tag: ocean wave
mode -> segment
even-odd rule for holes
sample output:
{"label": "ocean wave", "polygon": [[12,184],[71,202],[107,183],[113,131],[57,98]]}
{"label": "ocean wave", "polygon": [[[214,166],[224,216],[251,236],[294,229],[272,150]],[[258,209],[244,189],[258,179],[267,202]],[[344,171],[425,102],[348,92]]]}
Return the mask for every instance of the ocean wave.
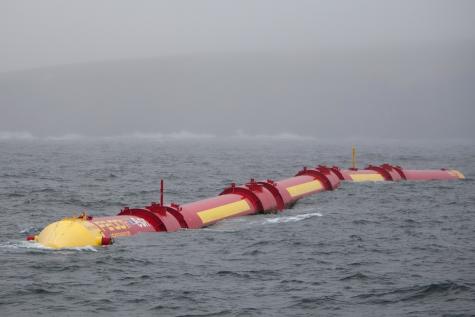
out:
{"label": "ocean wave", "polygon": [[320,308],[324,305],[332,304],[337,303],[340,305],[345,303],[346,302],[336,299],[337,295],[323,295],[325,296],[306,297],[297,299],[294,304],[293,303],[290,307],[294,308],[303,309],[310,309],[314,310]]}
{"label": "ocean wave", "polygon": [[368,280],[369,278],[370,277],[360,272],[358,272],[353,274],[340,278],[340,281],[355,280]]}
{"label": "ocean wave", "polygon": [[210,133],[197,133],[184,130],[173,132],[144,132],[138,131],[128,134],[104,136],[88,136],[76,133],[68,133],[61,135],[38,136],[26,131],[0,131],[0,140],[30,140],[53,141],[62,141],[95,140],[99,141],[128,140],[188,140],[217,139],[224,138],[228,139],[243,140],[290,141],[315,141],[315,137],[288,132],[284,132],[272,134],[249,134],[240,130],[232,135],[218,135]]}
{"label": "ocean wave", "polygon": [[106,136],[88,136],[76,133],[69,133],[61,135],[39,136],[33,135],[32,133],[25,131],[0,131],[0,140],[29,140],[52,141],[74,141],[85,140],[96,141],[131,140],[186,140],[209,139],[216,138],[216,135],[208,133],[196,133],[184,130],[180,131],[167,133],[155,132],[149,133],[137,131],[129,134]]}
{"label": "ocean wave", "polygon": [[79,134],[75,134],[73,133],[71,134],[67,134],[59,136],[49,136],[44,138],[44,140],[51,141],[66,141],[81,140],[87,138],[84,136]]}
{"label": "ocean wave", "polygon": [[302,135],[297,134],[288,132],[284,132],[272,134],[248,134],[242,131],[243,130],[239,130],[231,137],[235,139],[256,140],[285,140],[300,141],[298,140],[306,141],[315,140],[315,137]]}
{"label": "ocean wave", "polygon": [[152,140],[173,139],[177,140],[198,139],[211,139],[217,136],[213,134],[203,133],[195,133],[184,130],[182,131],[167,133],[153,133],[135,132],[131,134],[119,136],[111,137],[117,139],[139,139]]}
{"label": "ocean wave", "polygon": [[354,297],[357,298],[362,299],[372,304],[381,304],[403,302],[419,300],[429,297],[436,297],[440,296],[446,299],[452,296],[456,297],[465,292],[472,292],[472,289],[468,286],[449,281],[445,282],[435,283],[424,285],[418,285],[386,291],[358,295]]}
{"label": "ocean wave", "polygon": [[36,136],[29,132],[25,131],[0,131],[0,140],[33,140],[56,141],[61,141],[80,140],[86,138],[85,136],[78,134],[74,133],[70,133],[62,135],[52,136]]}
{"label": "ocean wave", "polygon": [[21,132],[9,131],[0,131],[0,140],[31,140],[36,138],[30,133],[25,131]]}

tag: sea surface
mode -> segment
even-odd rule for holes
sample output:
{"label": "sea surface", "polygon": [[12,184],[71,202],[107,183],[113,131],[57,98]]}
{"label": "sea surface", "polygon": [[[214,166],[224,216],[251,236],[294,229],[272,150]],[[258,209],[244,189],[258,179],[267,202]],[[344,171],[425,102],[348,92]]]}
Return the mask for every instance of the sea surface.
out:
{"label": "sea surface", "polygon": [[[475,316],[475,144],[471,141],[396,141],[320,140],[289,135],[250,137],[243,135],[231,138],[180,134],[171,136],[108,138],[93,139],[80,137],[50,138],[2,138],[0,144],[0,316],[359,316]],[[115,215],[125,206],[141,207],[159,199],[159,181],[163,177],[166,187],[166,202],[184,203],[218,195],[230,182],[243,183],[251,178],[276,180],[293,176],[301,167],[322,164],[349,166],[352,143],[357,143],[358,164],[391,162],[408,168],[458,168],[468,178],[463,181],[450,181],[344,184],[336,191],[320,193],[299,201],[293,208],[277,214],[264,214],[230,219],[204,229],[145,235],[118,239],[113,246],[49,251],[25,240],[26,235],[34,234],[53,221],[85,211],[94,216]]]}

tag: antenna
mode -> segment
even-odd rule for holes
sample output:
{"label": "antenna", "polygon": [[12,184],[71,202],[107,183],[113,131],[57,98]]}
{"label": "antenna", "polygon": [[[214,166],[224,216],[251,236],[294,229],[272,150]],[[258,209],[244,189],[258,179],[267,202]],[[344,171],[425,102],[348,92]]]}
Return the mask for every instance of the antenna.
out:
{"label": "antenna", "polygon": [[164,204],[164,182],[162,178],[160,181],[160,206],[163,206]]}

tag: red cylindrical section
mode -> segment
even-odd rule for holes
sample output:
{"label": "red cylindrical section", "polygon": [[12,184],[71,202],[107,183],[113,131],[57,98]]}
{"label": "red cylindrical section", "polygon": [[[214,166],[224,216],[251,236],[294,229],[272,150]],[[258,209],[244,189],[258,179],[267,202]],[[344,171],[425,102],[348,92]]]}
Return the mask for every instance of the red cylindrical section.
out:
{"label": "red cylindrical section", "polygon": [[112,238],[116,237],[129,236],[145,232],[155,232],[157,231],[153,225],[152,225],[146,220],[140,216],[118,215],[119,216],[105,217],[95,217],[88,221],[97,226],[105,237]]}
{"label": "red cylindrical section", "polygon": [[332,166],[331,169],[334,174],[341,180],[345,180],[350,181],[352,180],[348,171],[340,169],[340,168],[336,166]]}
{"label": "red cylindrical section", "polygon": [[377,172],[387,181],[397,181],[401,180],[401,177],[399,173],[395,170],[390,165],[386,164],[387,165],[377,166],[370,165],[365,169],[368,170],[372,170]]}
{"label": "red cylindrical section", "polygon": [[259,197],[256,192],[260,190],[254,180],[251,180],[250,186],[247,185],[243,186],[237,186],[233,183],[230,187],[225,188],[219,195],[233,194],[237,194],[242,196],[242,197],[247,199],[252,205],[254,210],[257,212],[263,211],[264,209],[263,203]]}
{"label": "red cylindrical section", "polygon": [[333,190],[339,187],[341,183],[340,180],[340,179],[336,172],[332,170],[333,169],[326,166],[320,165],[314,169],[320,172],[326,176],[331,184],[332,190]]}
{"label": "red cylindrical section", "polygon": [[112,237],[126,235],[132,235],[139,232],[160,231],[175,231],[181,228],[198,228],[210,225],[222,219],[266,211],[280,210],[294,203],[301,198],[322,191],[336,189],[340,184],[340,180],[346,180],[358,182],[367,181],[395,181],[403,179],[414,180],[426,180],[439,179],[443,180],[464,178],[460,172],[453,170],[405,170],[397,166],[384,164],[380,166],[369,166],[364,170],[352,169],[344,170],[334,167],[319,166],[314,169],[304,168],[294,177],[275,182],[270,180],[263,182],[256,182],[252,180],[244,186],[237,186],[233,184],[216,197],[182,205],[165,206],[153,203],[143,209],[125,209],[116,217],[95,218],[91,221],[101,228],[106,237]]}
{"label": "red cylindrical section", "polygon": [[164,229],[168,232],[172,232],[177,230],[181,228],[188,228],[181,214],[178,210],[178,205],[172,203],[171,206],[163,206],[161,203],[159,204],[152,202],[150,206],[144,207],[149,211],[153,213],[160,221]]}
{"label": "red cylindrical section", "polygon": [[[284,209],[285,205],[284,200],[281,193],[277,187],[277,185],[274,181],[270,180],[265,181],[267,182],[258,182],[258,184],[259,184],[265,188],[273,195],[275,201],[276,207],[275,205],[276,210],[280,211]],[[267,211],[269,210],[264,210]]]}
{"label": "red cylindrical section", "polygon": [[132,209],[126,208],[121,211],[118,215],[132,215],[141,218],[145,220],[154,227],[155,231],[160,231],[173,232],[181,228],[179,221],[170,213],[164,208],[157,210],[151,211],[150,206],[144,209],[140,208],[136,208]]}
{"label": "red cylindrical section", "polygon": [[387,170],[387,171],[397,175],[393,175],[393,177],[396,176],[396,179],[398,176],[400,180],[406,180],[406,177],[401,167],[400,166],[396,166],[385,163],[386,164],[382,164],[381,167]]}
{"label": "red cylindrical section", "polygon": [[240,194],[224,194],[217,197],[207,199],[183,205],[179,209],[187,224],[188,228],[198,228],[212,224],[220,220],[241,215],[253,214],[259,211],[255,207],[253,202],[249,199]]}
{"label": "red cylindrical section", "polygon": [[403,173],[404,173],[407,180],[455,180],[464,178],[460,172],[453,170],[409,170],[403,169]]}
{"label": "red cylindrical section", "polygon": [[317,179],[313,176],[307,175],[301,175],[290,178],[276,182],[277,187],[282,195],[285,205],[293,203],[297,200],[301,198],[312,194],[318,192],[325,190],[325,186],[321,180]]}
{"label": "red cylindrical section", "polygon": [[340,185],[340,181],[337,175],[330,169],[324,166],[319,166],[314,169],[309,169],[305,167],[304,169],[298,172],[296,176],[304,175],[308,175],[313,177],[314,179],[318,179],[323,185],[326,190],[333,190]]}
{"label": "red cylindrical section", "polygon": [[246,187],[250,190],[256,195],[259,200],[262,207],[262,209],[257,211],[263,212],[261,211],[267,211],[267,212],[275,210],[277,210],[277,202],[275,197],[273,193],[264,185],[259,184],[256,182],[252,181],[251,183],[246,184]]}
{"label": "red cylindrical section", "polygon": [[452,180],[463,179],[465,178],[463,174],[456,170],[448,170],[444,169],[438,170],[410,170],[404,169],[398,166],[393,166],[388,164],[384,164],[380,166],[369,166],[365,169],[361,170],[343,170],[333,167],[332,170],[343,180],[358,182],[371,181],[379,181],[418,180]]}
{"label": "red cylindrical section", "polygon": [[350,169],[346,170],[340,170],[340,172],[343,176],[344,180],[349,181],[357,182],[378,181],[382,181],[389,180],[384,175],[379,171],[372,169],[361,169],[363,170],[355,169]]}
{"label": "red cylindrical section", "polygon": [[253,178],[251,181],[244,186],[236,186],[233,184],[229,187],[224,190],[220,195],[229,194],[239,194],[251,201],[253,205],[256,212],[269,211],[277,210],[279,203],[278,199],[280,198],[275,195],[281,196],[276,191],[274,186],[269,183],[259,182],[255,182]]}

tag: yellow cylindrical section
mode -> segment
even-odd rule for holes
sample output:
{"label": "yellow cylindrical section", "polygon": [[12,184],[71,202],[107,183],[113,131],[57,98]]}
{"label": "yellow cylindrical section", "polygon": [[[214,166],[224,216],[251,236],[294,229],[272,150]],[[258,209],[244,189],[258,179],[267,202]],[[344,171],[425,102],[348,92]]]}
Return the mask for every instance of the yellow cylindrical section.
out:
{"label": "yellow cylindrical section", "polygon": [[372,182],[385,181],[384,177],[380,174],[376,172],[372,173],[350,173],[350,176],[353,182]]}

